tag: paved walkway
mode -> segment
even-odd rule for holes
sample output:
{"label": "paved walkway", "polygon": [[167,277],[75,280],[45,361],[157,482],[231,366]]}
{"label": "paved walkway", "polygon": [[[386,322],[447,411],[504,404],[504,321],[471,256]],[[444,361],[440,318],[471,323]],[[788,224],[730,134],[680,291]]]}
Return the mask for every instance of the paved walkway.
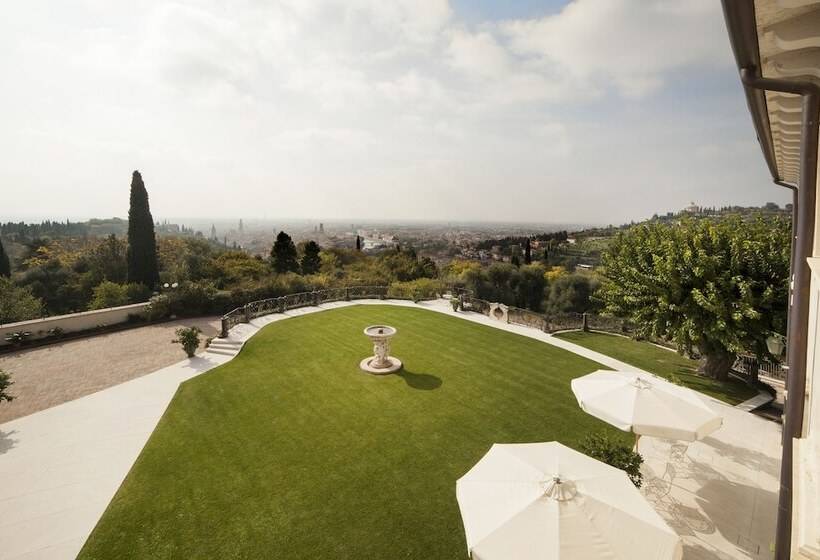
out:
{"label": "paved walkway", "polygon": [[[232,357],[207,353],[110,388],[0,425],[0,498],[0,560],[67,559],[75,557],[144,446],[181,382],[228,361]],[[642,438],[641,451],[646,456],[644,493],[684,540],[686,559],[770,558],[769,543],[773,537],[779,457],[779,426],[705,396],[706,402],[725,416],[725,426],[706,440],[684,447],[662,440]],[[363,300],[358,302],[338,302],[263,317],[232,329],[230,339],[242,343],[265,325],[289,317],[350,305],[389,304],[423,308],[513,332],[571,351],[613,368],[637,370],[621,362],[533,329],[504,324],[477,313],[454,313],[446,300],[416,304],[402,301]]]}
{"label": "paved walkway", "polygon": [[0,406],[0,423],[55,406],[124,382],[178,362],[184,354],[179,345],[169,343],[175,336],[175,330],[182,326],[197,326],[203,330],[203,337],[216,336],[220,323],[218,317],[208,317],[170,321],[38,347],[0,355],[0,369],[12,374],[13,385],[10,392],[16,399]]}

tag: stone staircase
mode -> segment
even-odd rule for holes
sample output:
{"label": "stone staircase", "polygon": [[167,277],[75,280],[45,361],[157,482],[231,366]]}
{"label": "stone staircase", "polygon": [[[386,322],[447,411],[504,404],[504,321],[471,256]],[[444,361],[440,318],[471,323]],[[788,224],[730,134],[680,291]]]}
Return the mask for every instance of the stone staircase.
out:
{"label": "stone staircase", "polygon": [[238,354],[243,344],[241,341],[228,338],[224,339],[220,338],[214,338],[208,347],[207,353],[213,354],[230,356],[232,357]]}

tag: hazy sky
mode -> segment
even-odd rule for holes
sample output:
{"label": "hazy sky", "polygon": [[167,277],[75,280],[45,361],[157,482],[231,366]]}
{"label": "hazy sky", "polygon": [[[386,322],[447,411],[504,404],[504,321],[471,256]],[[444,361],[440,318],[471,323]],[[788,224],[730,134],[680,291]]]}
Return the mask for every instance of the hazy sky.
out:
{"label": "hazy sky", "polygon": [[786,202],[785,191],[770,184],[733,65],[719,2],[710,0],[577,0],[573,2],[461,0],[230,0],[197,2],[86,0],[63,2],[28,0],[6,4],[0,26],[1,107],[0,144],[0,219],[24,216],[86,217],[126,215],[131,170],[142,171],[155,217],[400,218],[564,222],[622,222],[695,203],[708,205]]}

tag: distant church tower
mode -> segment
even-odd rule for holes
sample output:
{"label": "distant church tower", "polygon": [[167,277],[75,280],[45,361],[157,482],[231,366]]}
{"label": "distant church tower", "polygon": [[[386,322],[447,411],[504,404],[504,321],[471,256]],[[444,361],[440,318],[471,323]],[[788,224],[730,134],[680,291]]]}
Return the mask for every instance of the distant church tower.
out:
{"label": "distant church tower", "polygon": [[320,223],[319,226],[319,233],[322,234],[324,233],[324,227],[323,223]]}
{"label": "distant church tower", "polygon": [[210,236],[210,239],[215,240],[217,240],[217,235],[216,231],[215,224],[212,224]]}
{"label": "distant church tower", "polygon": [[244,233],[244,230],[243,221],[241,218],[239,221],[239,225],[238,227],[240,235]]}

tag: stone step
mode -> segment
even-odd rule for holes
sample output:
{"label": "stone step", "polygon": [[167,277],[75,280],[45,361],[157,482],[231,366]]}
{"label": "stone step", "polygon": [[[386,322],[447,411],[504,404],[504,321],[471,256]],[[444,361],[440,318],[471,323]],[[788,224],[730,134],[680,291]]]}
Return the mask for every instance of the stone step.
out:
{"label": "stone step", "polygon": [[213,339],[208,347],[230,348],[237,349],[242,346],[242,342],[237,341],[223,340]]}
{"label": "stone step", "polygon": [[221,355],[232,356],[232,357],[238,354],[238,350],[232,350],[217,348],[211,348],[209,347],[207,351],[208,353]]}

